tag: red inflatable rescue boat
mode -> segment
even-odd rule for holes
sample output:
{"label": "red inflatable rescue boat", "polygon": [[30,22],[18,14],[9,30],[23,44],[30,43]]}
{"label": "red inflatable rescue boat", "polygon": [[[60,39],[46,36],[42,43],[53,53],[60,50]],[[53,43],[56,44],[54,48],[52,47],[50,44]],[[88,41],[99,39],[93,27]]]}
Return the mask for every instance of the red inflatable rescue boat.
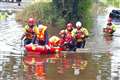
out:
{"label": "red inflatable rescue boat", "polygon": [[33,44],[27,44],[29,45],[25,45],[25,49],[27,53],[35,54],[39,54],[37,55],[42,54],[46,54],[50,53],[50,54],[54,53],[59,52],[63,49],[59,47],[50,47],[50,49],[48,49],[44,46]]}

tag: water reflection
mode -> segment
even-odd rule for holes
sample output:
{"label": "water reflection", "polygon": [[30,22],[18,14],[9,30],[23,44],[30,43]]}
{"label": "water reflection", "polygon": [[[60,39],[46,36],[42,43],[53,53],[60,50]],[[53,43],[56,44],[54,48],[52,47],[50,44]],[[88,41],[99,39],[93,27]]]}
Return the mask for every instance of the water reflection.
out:
{"label": "water reflection", "polygon": [[96,80],[96,69],[93,64],[92,59],[90,54],[52,54],[50,55],[43,55],[39,56],[33,55],[35,56],[31,55],[28,55],[24,56],[23,60],[24,62],[24,80],[32,80],[34,78],[36,80]]}
{"label": "water reflection", "polygon": [[109,35],[105,34],[104,36],[104,40],[107,45],[110,45],[113,39],[112,40],[112,35]]}
{"label": "water reflection", "polygon": [[111,55],[112,54],[108,53],[103,54],[105,53],[100,53],[93,55],[93,60],[95,61],[95,65],[97,68],[97,77],[96,75],[97,79],[98,80],[111,80]]}
{"label": "water reflection", "polygon": [[[19,76],[19,74],[22,74],[20,73],[21,69],[19,66],[21,65],[20,62],[21,62],[20,57],[21,56],[13,56],[9,54],[11,54],[13,53],[7,52],[0,52],[1,56],[3,57],[0,57],[1,61],[0,66],[1,70],[0,71],[0,80],[18,80]],[[3,54],[7,54],[9,55],[2,55]]]}
{"label": "water reflection", "polygon": [[[70,54],[61,54],[37,55],[30,55],[28,54],[23,57],[22,56],[22,60],[21,60],[21,56],[14,56],[10,55],[6,56],[6,55],[0,58],[1,60],[2,58],[0,66],[1,68],[0,75],[1,80],[110,80],[111,70],[111,55],[108,53],[104,54],[97,53],[99,54],[83,53],[77,53],[73,54],[68,53]],[[0,54],[4,54],[6,53],[2,53]],[[10,52],[9,54],[11,54]]]}

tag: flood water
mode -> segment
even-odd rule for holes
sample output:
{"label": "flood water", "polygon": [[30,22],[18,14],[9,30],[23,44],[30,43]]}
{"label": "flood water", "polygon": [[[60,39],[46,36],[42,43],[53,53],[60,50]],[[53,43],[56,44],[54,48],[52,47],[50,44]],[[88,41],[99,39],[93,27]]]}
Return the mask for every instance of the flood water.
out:
{"label": "flood water", "polygon": [[[73,54],[69,53],[67,54],[59,53],[61,54],[41,55],[23,55],[25,54],[22,47],[20,46],[21,44],[20,38],[23,32],[22,31],[21,25],[16,22],[15,19],[15,15],[13,12],[13,14],[9,16],[6,20],[1,20],[0,23],[0,37],[1,35],[0,42],[0,80],[119,80],[120,78],[119,79],[120,71],[119,73],[120,65],[120,57],[119,59],[120,53],[119,55],[120,49],[119,51],[120,46],[119,45],[120,41],[120,37],[118,37],[112,36],[114,37],[108,36],[104,37],[102,31],[102,29],[105,24],[105,16],[98,16],[97,19],[97,26],[93,28],[94,34],[94,36],[90,37],[87,48],[91,47],[89,48],[93,51],[90,53],[77,53]],[[118,28],[114,35],[116,35],[120,33]]]}

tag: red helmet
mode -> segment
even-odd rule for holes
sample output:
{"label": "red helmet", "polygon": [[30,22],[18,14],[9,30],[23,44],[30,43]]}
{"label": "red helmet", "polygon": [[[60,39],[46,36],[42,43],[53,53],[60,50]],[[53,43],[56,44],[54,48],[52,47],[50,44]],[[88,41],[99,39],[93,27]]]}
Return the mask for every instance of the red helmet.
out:
{"label": "red helmet", "polygon": [[73,24],[72,23],[68,23],[67,26],[67,30],[72,30],[73,28]]}
{"label": "red helmet", "polygon": [[35,19],[33,18],[29,18],[28,20],[28,24],[31,25],[35,25]]}

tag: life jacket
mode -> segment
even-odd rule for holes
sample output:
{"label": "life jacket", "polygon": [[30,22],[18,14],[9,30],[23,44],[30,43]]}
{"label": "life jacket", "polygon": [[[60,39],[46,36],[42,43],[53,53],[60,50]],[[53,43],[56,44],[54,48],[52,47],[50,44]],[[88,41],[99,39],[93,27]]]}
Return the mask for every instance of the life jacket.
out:
{"label": "life jacket", "polygon": [[37,36],[37,39],[40,40],[44,41],[45,39],[45,32],[47,28],[46,26],[42,25],[43,26],[44,26],[42,30],[40,32],[38,28]]}
{"label": "life jacket", "polygon": [[104,27],[103,32],[107,33],[111,33],[112,34],[114,32],[112,28],[105,28]]}
{"label": "life jacket", "polygon": [[59,44],[60,38],[56,36],[52,36],[49,40],[49,45],[52,46],[58,46]]}
{"label": "life jacket", "polygon": [[80,30],[78,30],[77,29],[75,38],[77,39],[81,39],[85,38],[85,33]]}
{"label": "life jacket", "polygon": [[104,27],[104,32],[113,33],[116,29],[116,27],[113,23],[112,25],[108,25],[105,29]]}
{"label": "life jacket", "polygon": [[87,35],[88,37],[89,33],[88,30],[85,28],[83,27],[79,30],[76,29],[76,32],[80,32],[79,31],[84,33],[86,37]]}
{"label": "life jacket", "polygon": [[64,38],[61,38],[59,42],[59,45],[63,45],[65,41]]}
{"label": "life jacket", "polygon": [[73,40],[73,36],[72,31],[70,32],[69,33],[66,29],[65,31],[65,39],[64,37],[65,42],[69,42],[68,43]]}
{"label": "life jacket", "polygon": [[80,42],[84,40],[86,36],[90,35],[89,34],[87,29],[82,27],[83,28],[78,29],[80,30],[76,29],[75,32],[75,39],[78,41],[76,42]]}
{"label": "life jacket", "polygon": [[73,37],[74,37],[74,30],[73,32],[74,29],[70,32],[66,30],[65,29],[65,33],[68,35],[66,36]]}
{"label": "life jacket", "polygon": [[36,27],[38,26],[34,26],[33,28],[30,28],[27,24],[24,29],[25,33],[25,34],[26,39],[32,39],[34,34],[35,28]]}

